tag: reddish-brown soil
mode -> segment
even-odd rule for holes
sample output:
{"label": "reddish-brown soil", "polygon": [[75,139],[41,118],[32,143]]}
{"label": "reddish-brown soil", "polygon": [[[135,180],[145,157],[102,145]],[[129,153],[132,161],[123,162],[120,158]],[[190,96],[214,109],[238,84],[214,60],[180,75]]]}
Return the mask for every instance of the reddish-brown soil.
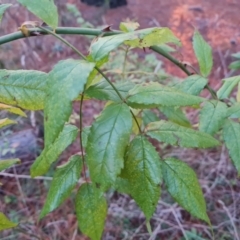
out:
{"label": "reddish-brown soil", "polygon": [[[210,83],[215,90],[218,86],[221,79],[229,75],[228,64],[232,61],[231,54],[240,51],[240,0],[128,0],[128,6],[105,11],[101,8],[90,7],[81,3],[80,0],[67,0],[68,3],[76,4],[85,19],[96,25],[112,25],[112,29],[118,29],[119,24],[122,20],[131,19],[139,22],[142,28],[158,26],[169,27],[182,42],[182,47],[175,53],[175,57],[182,61],[190,63],[197,66],[191,43],[194,29],[198,29],[213,48],[214,58],[214,68],[210,78]],[[42,181],[26,180],[15,181],[13,178],[1,177],[0,181],[4,184],[0,193],[0,210],[10,214],[23,222],[18,232],[25,231],[24,235],[17,235],[16,239],[35,239],[32,234],[36,235],[43,239],[73,239],[78,240],[86,238],[77,235],[77,225],[73,208],[74,204],[72,200],[68,200],[60,209],[50,214],[46,219],[38,223],[37,218],[45,198],[47,183]],[[234,235],[229,217],[224,211],[228,209],[232,218],[239,218],[239,182],[236,178],[236,174],[226,155],[226,150],[223,146],[218,152],[204,151],[198,152],[194,151],[189,154],[185,150],[180,153],[175,149],[166,155],[181,154],[184,160],[193,166],[197,172],[203,187],[213,225],[218,227],[223,234],[230,232],[229,236],[222,239],[233,239]],[[57,42],[50,36],[20,40],[1,46],[0,59],[6,69],[36,69],[44,71],[49,71],[55,63],[62,59],[76,56],[68,49]],[[148,239],[149,237],[144,226],[144,217],[128,197],[122,197],[116,193],[107,197],[111,202],[108,219],[105,231],[104,240],[117,239],[124,239]],[[17,5],[15,0],[5,1],[1,3],[14,3],[13,7],[7,12],[2,22],[0,31],[1,35],[13,32],[25,21],[36,19]],[[175,219],[171,214],[170,206],[162,203],[158,206],[154,224],[155,228],[166,220],[171,233],[163,230],[163,235],[157,235],[156,239],[177,239],[181,239],[182,233]],[[201,232],[211,232],[205,225],[194,220],[185,212],[175,205],[175,209],[179,215],[186,229],[194,228]],[[84,124],[88,124],[93,120],[93,115],[98,113],[102,106],[98,101],[93,102],[87,101],[84,105]],[[58,0],[58,4],[61,17],[59,26],[77,26],[76,21],[65,14],[65,0]],[[87,54],[89,40],[78,36],[73,37],[63,36]],[[181,77],[186,77],[176,66],[164,59],[164,68],[169,73]],[[218,198],[227,204],[225,210],[217,203]],[[79,142],[70,149],[74,153],[78,152]],[[7,232],[4,236],[14,236],[15,232]],[[18,183],[23,184],[23,190],[19,187]],[[77,113],[79,108],[76,104],[75,108]],[[130,231],[132,236],[126,236]],[[236,220],[236,227],[240,225]],[[166,215],[170,217],[163,220]],[[216,176],[220,176],[218,181]]]}

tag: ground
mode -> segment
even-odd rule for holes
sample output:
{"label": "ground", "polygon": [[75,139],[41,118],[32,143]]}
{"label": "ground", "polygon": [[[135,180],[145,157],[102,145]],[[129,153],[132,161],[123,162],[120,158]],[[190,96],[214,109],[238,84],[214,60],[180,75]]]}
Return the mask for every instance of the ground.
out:
{"label": "ground", "polygon": [[[182,47],[177,50],[175,57],[182,61],[197,67],[191,43],[194,29],[198,29],[213,48],[214,58],[214,69],[210,77],[210,84],[215,90],[219,88],[222,79],[235,74],[227,68],[232,59],[231,54],[240,51],[240,19],[239,15],[240,9],[239,0],[184,0],[148,0],[128,0],[128,6],[109,10],[87,6],[76,0],[68,0],[67,2],[75,4],[82,14],[84,19],[96,26],[105,25],[112,25],[112,29],[117,29],[121,21],[128,18],[139,22],[142,28],[158,26],[169,27],[182,42]],[[191,150],[172,148],[162,149],[161,155],[165,157],[176,156],[185,161],[195,169],[206,198],[208,212],[213,225],[215,239],[239,239],[240,231],[240,211],[238,207],[240,203],[240,184],[235,171],[230,161],[225,146],[210,150]],[[15,221],[21,220],[21,224],[17,231],[8,231],[0,234],[0,239],[47,239],[51,240],[86,239],[79,234],[73,208],[74,204],[71,198],[59,209],[48,215],[45,220],[38,222],[37,218],[43,203],[49,183],[48,177],[43,180],[17,179],[9,177],[0,177],[3,186],[0,190],[0,209],[9,215]],[[1,46],[0,60],[6,69],[37,69],[43,71],[49,71],[58,60],[77,56],[50,36],[45,36],[22,40]],[[162,196],[152,220],[153,232],[151,239],[183,239],[183,234],[190,239],[212,239],[210,227],[203,223],[193,218],[172,201],[167,192],[163,191]],[[103,240],[115,239],[149,239],[145,224],[145,218],[130,197],[113,192],[109,192],[107,196],[109,208]],[[1,35],[13,32],[26,20],[36,20],[32,16],[17,5],[15,0],[2,2],[11,2],[15,5],[7,12],[0,29]],[[88,125],[104,105],[97,101],[85,101],[84,106],[84,124]],[[58,0],[61,17],[60,26],[78,26],[74,17],[66,13],[66,1]],[[170,62],[161,59],[166,73],[179,77],[183,79],[186,75]],[[83,37],[65,37],[87,54],[89,40]],[[14,170],[19,174],[28,174],[28,166],[39,152],[35,151],[33,155],[25,157],[24,164]],[[29,120],[20,120],[20,125],[16,128],[7,130],[15,134],[24,128],[28,131],[33,125],[31,115],[28,112]],[[77,142],[62,156],[63,160],[73,152],[79,151]],[[192,122],[196,121],[196,112],[189,112],[188,116]],[[143,51],[138,53],[141,60],[146,56]],[[34,118],[41,122],[41,113]],[[73,107],[78,113],[78,104]],[[41,142],[41,137],[37,134],[37,139]]]}

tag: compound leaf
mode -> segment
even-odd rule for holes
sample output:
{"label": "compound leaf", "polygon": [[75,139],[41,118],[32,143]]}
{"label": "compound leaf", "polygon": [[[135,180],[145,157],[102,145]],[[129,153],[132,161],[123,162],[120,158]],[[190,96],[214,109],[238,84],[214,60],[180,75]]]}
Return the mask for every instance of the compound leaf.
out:
{"label": "compound leaf", "polygon": [[159,156],[155,149],[152,145],[145,137],[141,136],[137,136],[130,144],[127,151],[124,164],[124,168],[121,174],[121,177],[129,182],[128,188],[131,195],[136,202],[142,210],[146,217],[148,221],[153,214],[160,196],[160,183],[162,178],[160,160]]}
{"label": "compound leaf", "polygon": [[0,231],[1,231],[11,228],[16,227],[17,225],[16,223],[12,222],[1,212],[0,213]]}
{"label": "compound leaf", "polygon": [[98,189],[92,184],[86,183],[84,183],[80,188],[77,194],[76,199],[76,211],[79,228],[82,232],[84,234],[91,238],[93,240],[100,240],[104,228],[104,224],[107,212],[107,204],[102,192]]}
{"label": "compound leaf", "polygon": [[42,20],[47,24],[55,30],[58,25],[58,13],[56,5],[54,4],[54,0],[39,0],[35,1],[31,0],[18,0],[18,2],[22,4],[25,7],[31,12]]}
{"label": "compound leaf", "polygon": [[84,61],[71,59],[67,59],[59,62],[55,65],[49,76],[51,80],[49,83],[47,95],[45,102],[44,111],[45,137],[45,147],[53,143],[63,128],[65,123],[68,121],[72,111],[72,101],[83,91],[89,75],[92,71],[95,65],[95,64]]}
{"label": "compound leaf", "polygon": [[228,120],[226,120],[223,126],[223,138],[227,148],[229,152],[229,154],[238,172],[238,176],[240,176],[240,137],[239,139],[240,131],[240,125],[239,123]]}
{"label": "compound leaf", "polygon": [[[89,96],[89,97],[101,100],[110,100],[116,102],[120,102],[122,101],[119,97],[116,92],[112,87],[106,80],[103,80],[91,86],[85,91],[85,95]],[[130,82],[118,82],[120,83],[115,83],[114,85],[118,90],[123,98],[126,98],[127,94],[128,96],[128,91],[134,87],[135,85],[134,83]]]}
{"label": "compound leaf", "polygon": [[80,177],[81,170],[82,164],[81,157],[77,155],[75,155],[70,158],[68,162],[60,166],[58,166],[54,174],[46,200],[46,201],[40,215],[40,219],[47,215],[47,214],[55,209],[61,204],[69,197],[71,193],[78,181]]}
{"label": "compound leaf", "polygon": [[172,197],[174,198],[177,203],[194,216],[210,224],[210,221],[206,212],[206,205],[202,191],[197,179],[195,172],[185,163],[177,159],[172,158],[168,158],[164,160],[162,166],[163,178],[167,188]]}
{"label": "compound leaf", "polygon": [[128,105],[129,105],[134,108],[151,108],[161,106],[159,105],[166,106],[187,106],[196,105],[204,101],[204,99],[199,97],[184,93],[175,89],[176,88],[172,88],[156,83],[150,83],[152,84],[144,85],[138,85],[133,89],[129,91],[129,96],[128,94],[127,101]]}
{"label": "compound leaf", "polygon": [[196,57],[197,57],[200,68],[200,70],[203,76],[206,77],[210,74],[213,64],[212,54],[212,50],[209,44],[206,42],[198,31],[195,31],[193,38],[193,46]]}
{"label": "compound leaf", "polygon": [[183,112],[180,108],[172,107],[167,107],[163,106],[158,109],[169,119],[169,120],[175,123],[185,127],[191,127],[191,124]]}
{"label": "compound leaf", "polygon": [[136,31],[120,34],[115,35],[113,36],[103,37],[96,40],[91,46],[90,51],[92,59],[97,62],[109,54],[109,52],[110,52],[115,49],[119,46],[124,43],[131,46],[132,47],[140,47],[140,48],[153,46],[154,45],[158,45],[166,43],[174,43],[179,45],[181,43],[180,42],[173,34],[168,28],[150,28],[146,29]]}
{"label": "compound leaf", "polygon": [[224,82],[220,89],[217,91],[217,95],[219,99],[221,99],[228,98],[233,89],[240,81],[240,76],[234,76],[236,77],[232,77],[224,79],[223,80]]}
{"label": "compound leaf", "polygon": [[197,75],[192,75],[188,77],[182,82],[175,84],[176,85],[172,86],[180,91],[193,95],[199,95],[199,94],[203,89],[206,85],[208,81],[207,79],[201,76]]}
{"label": "compound leaf", "polygon": [[38,110],[43,109],[44,101],[46,94],[45,94],[47,87],[48,74],[39,71],[29,70],[19,70],[15,71],[11,70],[0,70],[0,102],[6,104],[15,105],[24,109],[31,110]]}
{"label": "compound leaf", "polygon": [[8,168],[17,163],[20,163],[21,162],[20,159],[8,159],[6,160],[0,160],[0,171],[4,170]]}
{"label": "compound leaf", "polygon": [[1,22],[4,12],[5,14],[6,9],[10,7],[12,4],[1,4],[0,7],[0,22]]}
{"label": "compound leaf", "polygon": [[204,103],[204,105],[200,112],[199,129],[200,131],[205,132],[211,135],[215,134],[221,127],[223,124],[227,116],[227,108],[226,104],[220,101],[212,100]]}
{"label": "compound leaf", "polygon": [[0,110],[5,110],[12,113],[25,117],[26,117],[26,115],[21,109],[8,105],[0,103]]}
{"label": "compound leaf", "polygon": [[107,106],[93,124],[91,128],[90,133],[88,136],[88,141],[86,150],[88,163],[90,174],[92,181],[101,184],[105,187],[108,187],[109,185],[114,183],[118,175],[123,167],[124,159],[123,160],[125,149],[128,143],[132,127],[132,117],[129,108],[126,104],[118,104],[114,103]]}
{"label": "compound leaf", "polygon": [[78,128],[74,126],[70,125],[65,125],[62,132],[60,133],[58,137],[52,144],[45,147],[41,154],[35,161],[31,167],[31,176],[34,177],[42,175],[46,173],[49,169],[52,163],[55,162],[61,153],[76,139],[78,131]]}
{"label": "compound leaf", "polygon": [[159,141],[165,142],[172,145],[178,145],[182,147],[191,148],[196,147],[201,148],[205,148],[217,146],[219,145],[219,142],[210,135],[206,133],[202,132],[196,131],[192,129],[181,126],[174,123],[169,122],[162,120],[160,121],[151,123],[146,127],[147,135]]}
{"label": "compound leaf", "polygon": [[8,125],[14,124],[18,123],[10,119],[6,118],[2,119],[0,119],[0,128],[7,126]]}

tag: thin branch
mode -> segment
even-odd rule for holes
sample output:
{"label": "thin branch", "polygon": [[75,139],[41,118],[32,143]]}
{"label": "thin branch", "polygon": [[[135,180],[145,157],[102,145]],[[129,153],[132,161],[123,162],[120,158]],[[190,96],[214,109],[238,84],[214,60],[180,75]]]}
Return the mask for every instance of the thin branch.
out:
{"label": "thin branch", "polygon": [[[59,36],[56,34],[68,34],[87,35],[98,36],[102,34],[105,36],[109,36],[123,33],[121,31],[117,31],[103,32],[102,30],[96,29],[81,28],[67,27],[58,27],[60,28],[56,28],[55,33],[56,31],[55,38],[57,35],[59,40],[60,40]],[[0,45],[9,42],[24,38],[29,37],[37,36],[36,32],[44,34],[52,34],[53,36],[53,32],[45,28],[39,27],[43,29],[35,28],[28,28],[29,32],[29,36],[26,36],[20,31],[6,35],[0,37]],[[151,49],[169,60],[177,66],[190,77],[191,74],[184,64],[179,61],[172,56],[159,46],[153,46],[149,48]],[[211,94],[214,99],[218,99],[217,96],[216,92],[208,85],[207,84],[206,88]],[[102,75],[101,71],[99,73]]]}
{"label": "thin branch", "polygon": [[79,114],[79,126],[80,134],[79,132],[80,143],[81,153],[83,165],[83,170],[85,181],[87,181],[86,173],[85,158],[83,151],[82,133],[83,129],[82,120],[82,110],[84,95],[84,91],[81,96]]}

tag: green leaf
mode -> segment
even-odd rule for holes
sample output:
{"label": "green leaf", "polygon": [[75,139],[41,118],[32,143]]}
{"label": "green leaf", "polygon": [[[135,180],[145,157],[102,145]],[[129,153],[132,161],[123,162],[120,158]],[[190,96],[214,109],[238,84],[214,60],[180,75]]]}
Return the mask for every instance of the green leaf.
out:
{"label": "green leaf", "polygon": [[161,106],[159,105],[166,106],[187,106],[196,105],[204,101],[204,99],[199,97],[184,93],[179,91],[174,88],[167,87],[157,83],[152,83],[147,85],[141,84],[143,85],[138,85],[133,89],[129,91],[129,94],[127,100],[128,105],[129,105],[134,108],[151,108]]}
{"label": "green leaf", "polygon": [[44,100],[46,96],[45,92],[47,87],[48,74],[39,71],[29,70],[19,70],[15,71],[11,70],[0,70],[0,102],[6,104],[15,105],[24,109],[31,110],[38,110],[43,109]]}
{"label": "green leaf", "polygon": [[236,61],[232,62],[229,66],[230,70],[231,69],[237,70],[240,69],[240,61]]}
{"label": "green leaf", "polygon": [[18,123],[10,119],[6,118],[2,119],[0,119],[0,128],[7,126],[8,125],[14,124]]}
{"label": "green leaf", "polygon": [[131,194],[131,190],[130,185],[128,180],[121,177],[117,177],[117,178],[114,184],[114,189],[119,192],[122,193],[131,195],[129,194]]}
{"label": "green leaf", "polygon": [[191,124],[183,112],[180,108],[172,107],[167,107],[163,106],[158,109],[169,119],[169,120],[175,123],[185,127],[191,127]]}
{"label": "green leaf", "polygon": [[201,76],[197,75],[192,75],[188,77],[182,82],[180,82],[172,86],[180,91],[190,94],[195,95],[199,95],[200,93],[206,85],[208,81],[207,79]]}
{"label": "green leaf", "polygon": [[0,22],[1,22],[4,12],[5,14],[6,9],[10,7],[12,4],[1,4],[0,7]]}
{"label": "green leaf", "polygon": [[135,22],[121,22],[119,28],[121,31],[126,32],[132,32],[139,28],[140,24],[139,26],[139,23]]}
{"label": "green leaf", "polygon": [[42,218],[62,204],[70,195],[72,191],[77,183],[80,177],[82,165],[82,161],[80,156],[76,155],[75,155],[70,158],[68,162],[58,167],[57,168],[54,174],[46,200],[46,201],[40,215],[40,219]]}
{"label": "green leaf", "polygon": [[124,43],[132,47],[137,47],[141,48],[146,47],[150,47],[154,45],[161,45],[167,43],[173,43],[180,46],[181,45],[180,41],[173,33],[169,28],[152,28],[148,29],[145,29],[133,32],[133,33],[135,36],[135,38],[127,40]]}
{"label": "green leaf", "polygon": [[92,181],[103,185],[103,187],[109,187],[109,185],[114,183],[118,175],[123,167],[124,161],[124,155],[125,149],[128,143],[131,132],[132,126],[132,117],[129,108],[126,104],[110,104],[105,108],[101,114],[92,125],[90,133],[88,137],[88,141],[86,150],[88,163],[90,174]]}
{"label": "green leaf", "polygon": [[235,103],[234,105],[229,108],[228,108],[227,112],[227,116],[231,118],[240,118],[240,103]]}
{"label": "green leaf", "polygon": [[178,145],[182,147],[191,148],[197,147],[198,148],[205,148],[217,146],[219,145],[219,142],[210,135],[206,133],[202,132],[196,131],[192,129],[181,126],[174,123],[169,122],[165,121],[160,121],[151,123],[146,127],[147,135],[161,142],[165,142],[172,145]]}
{"label": "green leaf", "polygon": [[234,54],[231,54],[231,56],[236,58],[240,59],[240,52],[238,52]]}
{"label": "green leaf", "polygon": [[4,170],[8,168],[17,163],[20,163],[21,162],[20,159],[8,159],[6,160],[0,160],[0,171]]}
{"label": "green leaf", "polygon": [[224,82],[220,89],[217,91],[217,95],[219,99],[221,99],[228,98],[233,89],[240,81],[240,76],[234,76],[234,77],[223,79]]}
{"label": "green leaf", "polygon": [[1,231],[11,228],[16,227],[17,225],[16,223],[12,222],[1,212],[0,213],[0,231]]}
{"label": "green leaf", "polygon": [[113,50],[117,48],[119,46],[124,43],[131,46],[132,47],[138,47],[142,48],[145,47],[149,47],[153,45],[158,45],[168,43],[174,43],[178,45],[180,44],[180,42],[173,34],[168,28],[147,28],[149,29],[144,29],[132,32],[114,35],[114,36],[103,37],[98,39],[91,45],[90,52],[93,60],[96,62],[100,60],[106,56]]}
{"label": "green leaf", "polygon": [[[122,101],[117,94],[110,84],[105,80],[105,79],[95,84],[90,86],[85,92],[85,95],[90,96],[88,97],[93,98],[101,100],[110,100],[116,102],[122,102]],[[117,82],[119,83],[114,83],[114,85],[118,90],[124,99],[128,94],[129,90],[132,89],[135,85],[134,83],[130,82]]]}
{"label": "green leaf", "polygon": [[227,148],[229,152],[229,154],[238,172],[238,176],[240,176],[240,137],[239,139],[240,133],[240,125],[239,123],[228,120],[226,120],[223,126],[223,138]]}
{"label": "green leaf", "polygon": [[90,132],[90,126],[86,126],[88,127],[84,127],[82,133],[82,143],[84,148],[86,148],[88,140],[88,136]]}
{"label": "green leaf", "polygon": [[50,145],[45,147],[41,154],[35,161],[31,167],[31,176],[34,177],[42,175],[46,173],[49,169],[52,163],[56,161],[60,154],[75,140],[77,136],[78,130],[75,126],[70,125],[66,125],[63,130],[59,135],[57,139]]}
{"label": "green leaf", "polygon": [[58,13],[56,5],[54,4],[54,0],[39,0],[35,1],[31,0],[18,0],[18,2],[22,4],[25,7],[31,12],[42,20],[47,24],[55,30],[58,25]]}
{"label": "green leaf", "polygon": [[68,121],[72,111],[72,101],[83,91],[89,75],[92,71],[95,65],[95,64],[84,61],[71,59],[67,59],[59,62],[56,64],[51,72],[49,77],[51,80],[49,84],[47,95],[45,102],[44,110],[45,138],[45,146],[47,146],[54,142],[63,128],[65,123]]}
{"label": "green leaf", "polygon": [[168,158],[162,163],[163,177],[164,181],[168,190],[171,195],[179,205],[189,212],[194,216],[210,224],[210,221],[206,212],[206,205],[202,191],[197,179],[195,172],[185,163],[177,159],[172,158]]}
{"label": "green leaf", "polygon": [[12,113],[25,117],[27,117],[25,113],[20,109],[12,106],[0,103],[0,110],[5,110]]}
{"label": "green leaf", "polygon": [[206,77],[210,74],[213,64],[212,54],[212,50],[209,44],[206,42],[198,31],[195,31],[193,38],[193,46],[196,57],[197,57],[201,73],[204,77]]}
{"label": "green leaf", "polygon": [[107,213],[107,204],[102,192],[93,185],[94,184],[84,183],[80,188],[77,194],[76,199],[76,211],[79,228],[80,228],[81,232],[89,237],[93,240],[100,240],[101,238],[102,233],[104,229],[104,224]]}
{"label": "green leaf", "polygon": [[158,201],[160,196],[160,185],[162,177],[161,170],[160,159],[158,154],[155,149],[152,145],[145,137],[141,136],[137,136],[130,144],[126,153],[126,156],[124,164],[124,168],[121,174],[121,177],[129,182],[129,191],[131,195],[142,210],[149,221],[154,212]]}
{"label": "green leaf", "polygon": [[222,126],[224,122],[224,121],[227,117],[227,108],[226,104],[220,101],[212,100],[204,103],[204,105],[200,112],[199,126],[199,130],[203,132],[205,132],[211,135],[215,134]]}
{"label": "green leaf", "polygon": [[159,120],[159,117],[152,111],[148,109],[144,109],[146,110],[143,110],[142,115],[142,117],[144,125],[146,125],[151,122],[154,122]]}

